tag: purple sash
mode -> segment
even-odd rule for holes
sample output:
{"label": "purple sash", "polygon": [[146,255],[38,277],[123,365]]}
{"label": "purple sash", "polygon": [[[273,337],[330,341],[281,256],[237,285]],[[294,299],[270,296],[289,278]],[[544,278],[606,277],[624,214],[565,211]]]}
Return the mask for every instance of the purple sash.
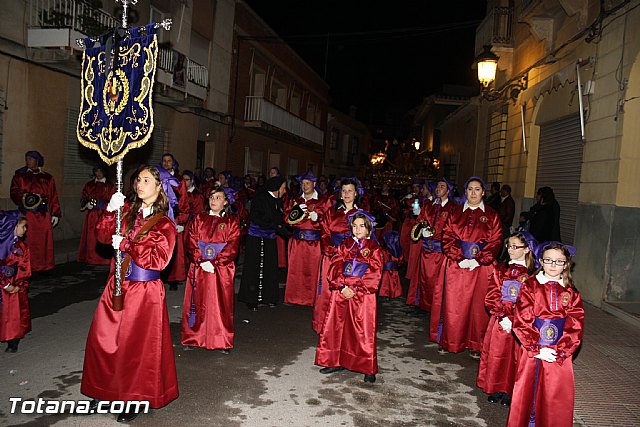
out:
{"label": "purple sash", "polygon": [[221,252],[227,244],[226,242],[220,243],[211,243],[198,240],[198,246],[202,254],[202,258],[206,260],[213,260],[217,254]]}
{"label": "purple sash", "polygon": [[422,246],[424,251],[428,252],[432,252],[441,253],[442,251],[442,245],[440,240],[429,237],[430,238],[424,238],[422,242]]}
{"label": "purple sash", "polygon": [[536,317],[533,324],[540,332],[540,338],[538,344],[542,346],[551,346],[556,344],[563,334],[563,330],[566,318],[543,319],[543,318]]}
{"label": "purple sash", "polygon": [[17,272],[17,267],[15,266],[0,266],[0,275],[1,275],[6,278],[11,278],[15,276]]}
{"label": "purple sash", "polygon": [[398,266],[396,261],[387,261],[389,262],[385,262],[383,267],[383,271],[394,271],[398,269]]}
{"label": "purple sash", "polygon": [[342,243],[345,238],[349,236],[349,234],[335,233],[331,233],[331,239],[333,246],[338,247]]}
{"label": "purple sash", "polygon": [[95,209],[96,208],[100,210],[104,210],[106,208],[108,201],[100,199],[96,201]]}
{"label": "purple sash", "polygon": [[517,298],[519,294],[520,289],[522,285],[522,282],[515,280],[504,280],[502,283],[502,291],[501,289],[502,295],[501,300],[513,303],[516,303]]}
{"label": "purple sash", "polygon": [[369,265],[368,263],[359,262],[354,260],[352,261],[347,261],[343,263],[343,275],[353,277],[362,277],[368,269]]}
{"label": "purple sash", "polygon": [[462,251],[463,256],[467,259],[474,259],[477,253],[481,251],[486,245],[486,243],[480,242],[470,242],[461,240],[457,240],[457,244],[458,243]]}
{"label": "purple sash", "polygon": [[275,230],[271,229],[263,229],[259,226],[253,223],[250,223],[248,234],[251,236],[259,238],[274,239],[276,238]]}
{"label": "purple sash", "polygon": [[[156,270],[147,270],[140,267],[131,260],[127,269],[124,280],[142,282],[156,280],[160,278],[160,271]],[[121,252],[122,258],[124,258],[126,254],[123,252]]]}
{"label": "purple sash", "polygon": [[299,240],[314,241],[320,240],[321,236],[321,232],[318,230],[314,230],[294,228],[292,237]]}

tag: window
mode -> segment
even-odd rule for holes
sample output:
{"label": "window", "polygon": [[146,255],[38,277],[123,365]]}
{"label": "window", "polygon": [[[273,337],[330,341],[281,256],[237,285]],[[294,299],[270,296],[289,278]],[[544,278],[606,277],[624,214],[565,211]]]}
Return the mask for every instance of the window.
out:
{"label": "window", "polygon": [[209,61],[209,47],[210,41],[195,31],[191,31],[191,41],[190,46],[189,59],[200,65],[207,66]]}
{"label": "window", "polygon": [[286,87],[280,82],[275,79],[272,86],[271,96],[272,102],[284,109],[286,109],[287,93]]}
{"label": "window", "polygon": [[245,162],[244,175],[249,174],[253,176],[257,176],[262,174],[262,170],[263,152],[256,150],[251,150],[250,147],[245,147]]}
{"label": "window", "polygon": [[339,138],[340,138],[340,132],[339,130],[335,128],[331,130],[330,149],[333,150],[337,150]]}
{"label": "window", "polygon": [[264,70],[254,66],[253,74],[252,78],[251,87],[251,96],[256,96],[260,97],[264,96],[265,78],[265,74]]}
{"label": "window", "polygon": [[295,115],[298,116],[300,115],[300,102],[301,100],[299,92],[294,90],[291,98],[290,105],[290,112]]}
{"label": "window", "polygon": [[307,108],[306,121],[310,123],[314,123],[315,114],[316,110],[316,104],[309,100],[307,106]]}
{"label": "window", "polygon": [[[150,22],[161,23],[164,19],[164,14],[158,9],[152,6],[150,8]],[[166,41],[166,35],[165,37],[166,31],[163,29],[159,29],[157,35],[158,43],[162,43],[162,42]]]}
{"label": "window", "polygon": [[508,106],[506,104],[489,113],[488,131],[486,144],[485,163],[485,176],[488,182],[501,182],[503,178],[506,141],[508,110]]}

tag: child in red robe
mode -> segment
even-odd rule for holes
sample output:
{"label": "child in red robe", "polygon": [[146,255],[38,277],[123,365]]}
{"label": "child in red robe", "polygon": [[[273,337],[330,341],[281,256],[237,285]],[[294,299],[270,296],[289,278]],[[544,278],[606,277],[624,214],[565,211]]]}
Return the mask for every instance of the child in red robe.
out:
{"label": "child in red robe", "polygon": [[535,269],[534,252],[538,242],[529,233],[523,232],[509,236],[506,246],[510,259],[509,263],[501,263],[497,265],[490,281],[489,290],[485,299],[485,305],[491,316],[485,336],[477,379],[477,385],[489,394],[488,399],[489,403],[499,403],[509,407],[515,379],[519,347],[512,332],[513,313],[519,292],[523,282],[527,280]]}
{"label": "child in red robe", "polygon": [[539,258],[542,266],[535,276],[526,281],[520,292],[514,315],[513,330],[521,344],[519,359],[508,422],[508,426],[546,426],[569,427],[573,425],[574,396],[574,377],[572,359],[582,340],[584,324],[584,309],[581,296],[573,284],[571,273],[572,257],[575,253],[575,248],[556,242],[547,242],[542,245]]}
{"label": "child in red robe", "polygon": [[27,227],[27,220],[20,212],[16,211],[5,211],[0,214],[0,341],[6,341],[8,345],[6,351],[12,353],[17,352],[20,339],[27,333],[31,331],[31,319],[27,293],[31,271],[29,250],[23,240]]}

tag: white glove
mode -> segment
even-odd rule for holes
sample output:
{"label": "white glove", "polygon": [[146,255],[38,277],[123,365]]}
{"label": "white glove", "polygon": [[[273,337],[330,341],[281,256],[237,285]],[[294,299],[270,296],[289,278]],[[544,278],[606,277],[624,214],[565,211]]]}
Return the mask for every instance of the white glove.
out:
{"label": "white glove", "polygon": [[126,238],[124,236],[116,235],[114,235],[116,234],[112,235],[112,247],[116,250],[118,250],[120,247],[121,242]]}
{"label": "white glove", "polygon": [[115,211],[124,206],[125,198],[124,194],[120,192],[115,192],[112,196],[110,200],[106,209],[109,213]]}
{"label": "white glove", "polygon": [[512,329],[512,322],[509,318],[505,316],[502,319],[499,323],[499,324],[503,329],[505,332],[510,333]]}
{"label": "white glove", "polygon": [[422,209],[419,208],[414,208],[412,209],[413,215],[417,215],[416,216],[420,214],[420,210]]}
{"label": "white glove", "polygon": [[177,224],[179,225],[176,225],[177,232],[180,233],[184,231],[184,226]]}
{"label": "white glove", "polygon": [[59,218],[55,216],[51,216],[51,223],[53,228],[55,228],[58,224],[59,222]]}
{"label": "white glove", "polygon": [[201,268],[205,271],[210,273],[214,273],[215,270],[213,264],[209,261],[205,261],[200,264]]}
{"label": "white glove", "polygon": [[414,198],[414,195],[410,193],[405,196],[406,199],[410,199]]}
{"label": "white glove", "polygon": [[430,228],[424,228],[422,232],[423,236],[423,237],[428,238],[432,236],[434,234],[428,229]]}
{"label": "white glove", "polygon": [[91,210],[96,206],[93,203],[89,202],[87,202],[84,208],[87,210]]}
{"label": "white glove", "polygon": [[317,212],[313,211],[309,213],[309,216],[312,221],[316,221],[318,220],[318,216]]}
{"label": "white glove", "polygon": [[308,210],[307,205],[305,204],[299,204],[298,206],[304,211]]}
{"label": "white glove", "polygon": [[469,270],[472,271],[476,268],[480,266],[478,262],[474,259],[469,259],[468,266]]}
{"label": "white glove", "polygon": [[462,261],[458,262],[458,265],[459,267],[464,269],[469,268],[470,264],[468,259],[463,259]]}
{"label": "white glove", "polygon": [[534,356],[534,357],[547,362],[552,363],[556,361],[556,356],[557,354],[555,350],[551,348],[547,347],[542,347],[540,350],[539,354]]}

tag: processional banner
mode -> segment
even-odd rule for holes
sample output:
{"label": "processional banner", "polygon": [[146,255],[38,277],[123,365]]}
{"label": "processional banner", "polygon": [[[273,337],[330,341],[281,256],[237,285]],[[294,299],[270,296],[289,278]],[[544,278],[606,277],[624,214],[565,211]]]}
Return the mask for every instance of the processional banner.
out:
{"label": "processional banner", "polygon": [[158,48],[155,24],[150,24],[145,26],[118,30],[95,39],[85,39],[85,50],[83,55],[82,70],[81,104],[77,127],[77,137],[81,144],[98,152],[103,161],[110,165],[126,154],[129,150],[143,146],[149,139],[154,128],[152,98]]}

